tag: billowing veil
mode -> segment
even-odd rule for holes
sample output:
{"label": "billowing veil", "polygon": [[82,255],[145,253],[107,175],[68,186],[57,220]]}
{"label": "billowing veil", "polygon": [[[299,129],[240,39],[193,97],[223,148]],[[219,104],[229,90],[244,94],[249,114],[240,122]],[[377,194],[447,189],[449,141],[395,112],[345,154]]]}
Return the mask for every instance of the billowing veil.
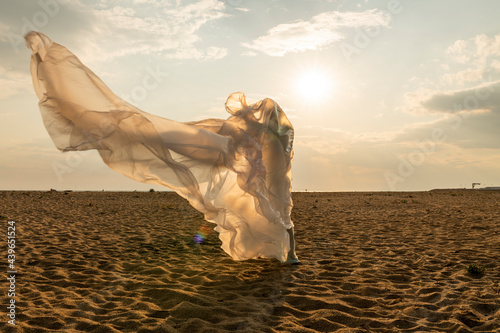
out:
{"label": "billowing veil", "polygon": [[291,247],[290,230],[293,226],[290,216],[292,206],[291,193],[293,127],[278,104],[269,98],[248,106],[244,93],[232,93],[226,101],[226,110],[231,114],[227,120],[213,119],[183,123],[170,120],[144,112],[118,97],[89,69],[64,47],[52,41],[42,33],[31,32],[25,36],[27,45],[33,52],[31,59],[31,73],[44,124],[56,147],[63,152],[96,149],[106,164],[115,171],[140,182],[164,185],[188,200],[193,207],[204,214],[206,220],[215,223],[223,248],[235,261],[261,257],[285,261]]}

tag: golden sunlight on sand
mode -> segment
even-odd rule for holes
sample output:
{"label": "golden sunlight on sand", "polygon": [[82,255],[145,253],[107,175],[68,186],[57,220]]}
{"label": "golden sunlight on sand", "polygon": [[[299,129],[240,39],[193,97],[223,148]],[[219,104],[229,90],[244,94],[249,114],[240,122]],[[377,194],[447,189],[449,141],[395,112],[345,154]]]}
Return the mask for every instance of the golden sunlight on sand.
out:
{"label": "golden sunlight on sand", "polygon": [[[213,230],[199,246],[192,238],[206,224],[201,215],[176,194],[167,192],[0,192],[0,220],[7,231],[7,221],[15,219],[17,240],[16,327],[8,326],[5,314],[0,327],[1,332],[235,332],[411,332],[422,331],[445,332],[492,332],[500,329],[500,192],[467,190],[402,193],[293,193],[294,207],[292,214],[296,227],[297,252],[302,265],[282,265],[276,260],[255,260],[236,262],[220,249],[217,235]],[[487,267],[484,274],[471,275],[465,269],[472,264]],[[2,304],[7,305],[8,282],[0,283]]]}

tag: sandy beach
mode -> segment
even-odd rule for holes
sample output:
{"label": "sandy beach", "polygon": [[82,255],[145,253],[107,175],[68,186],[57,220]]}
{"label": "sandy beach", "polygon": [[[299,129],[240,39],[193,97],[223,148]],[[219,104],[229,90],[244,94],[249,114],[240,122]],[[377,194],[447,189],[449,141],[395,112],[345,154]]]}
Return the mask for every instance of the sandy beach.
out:
{"label": "sandy beach", "polygon": [[[4,234],[2,246],[5,277],[7,269],[7,237],[8,221],[15,221],[16,232],[15,287],[15,326],[8,324],[9,281],[4,278],[0,285],[3,313],[0,328],[2,332],[358,332],[500,332],[500,191],[456,190],[420,192],[293,193],[294,207],[291,218],[295,222],[297,255],[303,264],[291,266],[264,259],[236,262],[221,250],[217,234],[212,231],[200,246],[192,238],[208,222],[183,199],[173,192],[0,192],[0,218]],[[465,268],[472,264],[487,267],[484,274],[470,275]]]}

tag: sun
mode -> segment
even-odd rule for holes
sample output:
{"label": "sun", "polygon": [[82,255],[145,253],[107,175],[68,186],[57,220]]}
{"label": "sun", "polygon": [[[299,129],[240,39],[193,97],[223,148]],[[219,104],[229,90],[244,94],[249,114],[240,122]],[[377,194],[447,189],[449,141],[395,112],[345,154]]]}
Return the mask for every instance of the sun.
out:
{"label": "sun", "polygon": [[304,100],[308,102],[323,102],[331,97],[334,91],[334,84],[333,80],[331,76],[328,72],[321,71],[316,69],[312,70],[305,71],[297,77],[296,82],[296,89],[300,97]]}

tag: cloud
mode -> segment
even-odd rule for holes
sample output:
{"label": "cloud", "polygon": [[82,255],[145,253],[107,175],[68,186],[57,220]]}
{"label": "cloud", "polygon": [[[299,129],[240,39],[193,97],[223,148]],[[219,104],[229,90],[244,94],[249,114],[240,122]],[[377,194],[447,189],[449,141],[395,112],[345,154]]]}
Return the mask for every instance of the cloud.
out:
{"label": "cloud", "polygon": [[472,62],[477,63],[483,63],[487,57],[500,55],[500,34],[491,37],[484,34],[481,34],[467,40],[458,40],[446,50],[446,54],[455,62],[464,64]]}
{"label": "cloud", "polygon": [[[500,149],[500,144],[498,128],[500,128],[500,80],[478,84],[469,88],[442,91],[430,89],[423,89],[409,94],[412,106],[408,110],[418,115],[432,115],[438,117],[434,120],[415,124],[405,127],[396,135],[392,141],[399,144],[414,145],[429,143],[438,149],[443,146],[449,151],[457,147],[463,149],[460,154],[465,154],[467,149]],[[489,151],[494,156],[500,155],[497,151]]]}
{"label": "cloud", "polygon": [[429,112],[454,113],[462,111],[468,111],[495,110],[500,110],[500,81],[496,81],[494,82],[488,82],[468,89],[464,89],[446,92],[436,92],[420,102],[422,107]]}
{"label": "cloud", "polygon": [[206,25],[226,16],[224,2],[216,0],[200,0],[187,4],[176,4],[171,1],[156,2],[150,1],[135,5],[136,0],[122,1],[110,0],[92,4],[78,0],[62,1],[29,1],[21,0],[15,2],[0,14],[0,55],[4,65],[0,69],[0,99],[5,99],[21,91],[31,89],[31,84],[26,64],[29,59],[29,51],[24,44],[23,34],[32,29],[42,31],[55,41],[67,47],[86,63],[94,67],[100,63],[131,54],[152,54],[159,58],[210,60],[224,58],[227,54],[227,49],[204,43],[199,35],[201,29]]}
{"label": "cloud", "polygon": [[442,114],[452,114],[461,112],[470,113],[478,113],[495,110],[500,110],[500,80],[496,81],[485,82],[468,88],[443,91],[435,89],[425,88],[422,87],[411,92],[406,93],[404,97],[405,101],[405,105],[401,109],[407,112],[418,115],[433,114],[437,115]]}
{"label": "cloud", "polygon": [[[498,128],[500,128],[500,81],[482,83],[471,88],[448,91],[430,91],[425,94],[415,95],[415,101],[418,105],[419,114],[430,114],[440,117],[431,121],[418,123],[404,128],[391,140],[395,143],[414,144],[429,142],[436,146],[445,144],[449,147],[458,147],[468,149],[500,149],[500,144]],[[496,156],[500,154],[495,152]]]}
{"label": "cloud", "polygon": [[[394,190],[413,189],[424,190],[434,187],[457,187],[465,181],[493,181],[497,178],[498,164],[500,160],[500,142],[498,132],[500,125],[500,99],[498,94],[491,94],[490,98],[481,99],[476,107],[454,111],[448,108],[449,103],[457,103],[474,94],[474,89],[463,89],[430,96],[426,102],[436,110],[437,119],[411,124],[390,132],[364,133],[355,133],[335,128],[317,127],[296,127],[295,154],[297,158],[312,162],[293,169],[299,178],[309,179],[307,183],[296,183],[303,188],[313,187],[322,189],[322,181],[328,181],[337,190],[351,189],[374,190],[389,189]],[[484,93],[489,90],[500,91],[500,81],[476,87]]]}
{"label": "cloud", "polygon": [[55,0],[48,7],[44,1],[32,2],[20,1],[8,8],[7,12],[0,15],[1,19],[6,18],[6,24],[0,24],[0,42],[12,44],[9,49],[25,48],[22,35],[31,29],[42,31],[58,42],[77,52],[87,61],[104,61],[130,54],[153,54],[163,57],[177,59],[195,59],[206,60],[223,58],[227,53],[227,49],[211,45],[200,47],[202,41],[199,35],[200,29],[209,23],[227,16],[224,2],[217,0],[200,0],[186,4],[169,1],[144,1],[133,0],[119,1],[111,0],[92,3],[76,0],[64,1],[64,5]]}
{"label": "cloud", "polygon": [[214,46],[210,46],[203,49],[195,45],[201,40],[197,33],[204,25],[227,16],[224,12],[224,3],[217,0],[201,0],[191,4],[174,6],[168,5],[158,8],[159,4],[154,2],[145,2],[138,8],[119,5],[102,8],[94,8],[80,7],[82,11],[87,11],[87,14],[95,19],[92,35],[87,38],[88,51],[93,53],[98,50],[110,57],[114,57],[137,53],[148,54],[157,54],[162,57],[177,59],[198,59],[203,60],[224,58],[227,54],[227,49]]}
{"label": "cloud", "polygon": [[484,76],[500,72],[500,34],[489,36],[481,34],[466,40],[457,40],[445,50],[446,58],[444,61],[450,72],[442,76],[442,80],[447,84],[452,84],[465,85],[469,83],[476,83],[481,80]]}
{"label": "cloud", "polygon": [[344,12],[334,11],[322,13],[313,17],[308,21],[298,21],[293,23],[281,24],[274,27],[269,30],[266,35],[261,36],[249,43],[243,43],[244,46],[250,49],[259,51],[271,56],[282,56],[290,52],[300,52],[308,50],[315,50],[324,48],[345,38],[344,34],[340,31],[344,28],[376,27],[380,26],[387,27],[390,21],[390,15],[382,11],[373,9],[362,12]]}
{"label": "cloud", "polygon": [[464,111],[471,112],[478,112],[498,108],[500,104],[500,34],[489,36],[482,34],[466,40],[457,40],[443,51],[443,56],[439,59],[434,59],[426,65],[425,71],[438,74],[438,79],[427,77],[421,78],[413,77],[410,83],[416,87],[404,95],[404,104],[400,109],[407,112],[420,115],[425,114],[434,114],[455,113]]}
{"label": "cloud", "polygon": [[[294,166],[294,176],[300,180],[294,183],[298,189],[310,188],[330,190],[375,190],[427,190],[431,188],[457,187],[461,184],[477,181],[493,183],[498,179],[498,163],[500,163],[500,143],[497,130],[500,123],[500,112],[490,112],[488,113],[460,113],[444,116],[438,120],[411,125],[385,135],[358,135],[333,129],[317,128],[310,128],[310,132],[318,132],[317,136],[298,136],[295,146],[295,158],[309,162]],[[327,131],[337,132],[337,137],[325,136]]]}

